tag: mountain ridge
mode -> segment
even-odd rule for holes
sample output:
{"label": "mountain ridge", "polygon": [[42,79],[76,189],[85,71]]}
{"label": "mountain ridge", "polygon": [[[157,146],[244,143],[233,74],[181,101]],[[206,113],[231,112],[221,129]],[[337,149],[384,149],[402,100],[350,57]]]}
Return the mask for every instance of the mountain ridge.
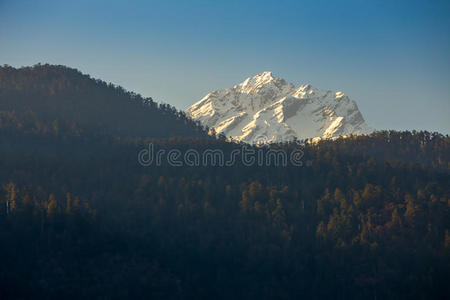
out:
{"label": "mountain ridge", "polygon": [[31,67],[14,68],[6,65],[0,67],[0,124],[7,125],[23,131],[60,132],[62,124],[75,135],[81,131],[99,134],[104,134],[124,138],[140,137],[145,138],[196,137],[210,138],[204,128],[171,105],[156,103],[151,97],[145,98],[136,93],[130,92],[119,86],[93,78],[75,69],[60,65],[38,64]]}
{"label": "mountain ridge", "polygon": [[355,102],[351,100],[342,92],[335,92],[316,89],[309,84],[301,85],[297,87],[281,78],[274,77],[272,72],[264,71],[239,83],[230,88],[214,91],[205,96],[186,110],[187,115],[219,133],[228,136],[233,140],[254,143],[263,141],[268,142],[281,142],[297,139],[318,138],[330,138],[355,134],[367,134],[373,131],[366,123]]}

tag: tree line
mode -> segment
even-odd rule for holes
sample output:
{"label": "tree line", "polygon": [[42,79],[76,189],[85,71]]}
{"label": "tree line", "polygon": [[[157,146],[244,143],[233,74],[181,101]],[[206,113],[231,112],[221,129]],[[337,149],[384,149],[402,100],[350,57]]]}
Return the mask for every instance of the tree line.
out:
{"label": "tree line", "polygon": [[[447,280],[450,274],[450,192],[449,188],[450,138],[438,133],[382,131],[367,135],[314,142],[273,144],[256,149],[262,150],[279,149],[287,152],[302,149],[304,166],[248,166],[238,162],[230,167],[196,166],[173,167],[167,164],[145,167],[138,163],[137,154],[150,142],[162,149],[220,149],[227,155],[243,145],[225,142],[221,137],[204,136],[206,130],[173,112],[169,113],[173,131],[151,132],[162,128],[112,121],[87,118],[72,111],[43,112],[33,101],[83,101],[80,97],[65,98],[66,90],[84,90],[85,86],[60,79],[42,84],[43,75],[29,69],[26,84],[9,78],[8,85],[0,79],[0,241],[0,299],[24,299],[33,297],[49,299],[120,299],[124,298],[205,299],[299,299],[445,299],[449,292]],[[26,86],[22,99],[5,90]],[[72,74],[74,70],[57,67],[59,72]],[[121,93],[118,89],[105,86],[109,93]],[[33,96],[30,91],[35,88],[43,93]],[[164,109],[157,106],[154,111],[158,116]],[[15,71],[5,67],[2,74]],[[117,115],[109,111],[108,118]],[[86,78],[87,86],[93,79]]]}

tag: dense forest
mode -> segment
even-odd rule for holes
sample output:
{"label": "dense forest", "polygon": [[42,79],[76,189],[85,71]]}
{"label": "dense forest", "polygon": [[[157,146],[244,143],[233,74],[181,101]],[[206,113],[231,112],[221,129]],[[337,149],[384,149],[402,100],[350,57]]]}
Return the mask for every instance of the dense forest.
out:
{"label": "dense forest", "polygon": [[37,132],[43,135],[57,133],[61,129],[65,134],[76,135],[95,132],[112,135],[119,137],[160,137],[165,138],[173,136],[207,136],[198,123],[188,119],[184,113],[167,104],[158,104],[150,98],[144,98],[137,94],[129,92],[118,86],[94,79],[76,70],[63,66],[37,65],[33,67],[26,67],[18,69],[7,66],[0,67],[0,121],[4,129],[17,126],[29,131]]}
{"label": "dense forest", "polygon": [[243,146],[206,135],[207,130],[174,109],[81,74],[75,70],[60,66],[39,66],[17,69],[7,66],[0,68],[0,239],[0,299],[124,299],[446,299],[450,291],[450,138],[437,133],[384,131],[365,136],[355,136],[311,143],[286,143],[253,148],[263,152],[275,149],[291,152],[302,149],[303,166],[250,166],[237,162],[230,166],[175,167],[168,164],[144,167],[138,163],[137,154],[151,142],[160,149],[198,150],[219,149],[227,154]]}

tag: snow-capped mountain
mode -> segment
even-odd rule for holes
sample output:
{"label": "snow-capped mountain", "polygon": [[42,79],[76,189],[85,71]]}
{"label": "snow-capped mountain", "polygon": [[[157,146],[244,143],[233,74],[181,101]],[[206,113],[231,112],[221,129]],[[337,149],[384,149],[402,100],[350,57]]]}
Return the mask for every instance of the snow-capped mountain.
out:
{"label": "snow-capped mountain", "polygon": [[251,143],[264,142],[278,142],[296,139],[300,140],[308,138],[330,138],[354,134],[367,134],[373,130],[366,124],[355,102],[349,99],[344,93],[318,90],[308,85],[297,87],[280,78],[273,77],[271,72],[263,72],[242,82],[234,87],[209,93],[202,99],[187,109],[187,114],[192,118],[198,120],[204,125],[214,129],[217,133],[221,133],[235,140]]}

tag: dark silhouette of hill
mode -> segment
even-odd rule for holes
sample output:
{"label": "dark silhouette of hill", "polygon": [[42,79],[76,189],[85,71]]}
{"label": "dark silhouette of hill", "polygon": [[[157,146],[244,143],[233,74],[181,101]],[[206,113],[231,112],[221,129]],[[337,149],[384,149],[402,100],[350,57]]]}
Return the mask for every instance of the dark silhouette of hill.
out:
{"label": "dark silhouette of hill", "polygon": [[176,136],[205,137],[206,133],[199,123],[188,119],[183,112],[179,111],[167,104],[158,104],[150,98],[144,98],[137,94],[126,91],[121,87],[98,80],[83,74],[77,70],[63,66],[47,65],[36,65],[32,67],[25,67],[17,69],[9,66],[0,67],[0,117],[3,124],[23,130],[44,132],[64,130],[76,135],[84,132],[113,135],[119,137],[151,137],[164,138]]}

